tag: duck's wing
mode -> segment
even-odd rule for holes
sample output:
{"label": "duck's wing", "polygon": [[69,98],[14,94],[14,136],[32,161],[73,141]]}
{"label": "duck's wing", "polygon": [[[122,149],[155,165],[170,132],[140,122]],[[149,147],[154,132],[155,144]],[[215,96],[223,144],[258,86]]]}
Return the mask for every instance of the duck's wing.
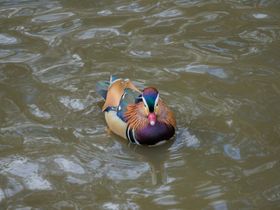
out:
{"label": "duck's wing", "polygon": [[125,89],[130,89],[136,92],[141,93],[129,79],[116,79],[109,87],[107,93],[105,102],[102,108],[102,111],[104,111],[109,107],[115,107],[119,106],[120,102],[121,99],[125,91]]}
{"label": "duck's wing", "polygon": [[118,117],[122,119],[125,122],[127,122],[127,120],[125,116],[125,114],[127,110],[128,105],[132,104],[139,103],[141,99],[141,95],[139,95],[139,92],[132,89],[128,89],[128,88],[124,90],[124,94],[122,96],[119,104],[117,108],[117,113]]}

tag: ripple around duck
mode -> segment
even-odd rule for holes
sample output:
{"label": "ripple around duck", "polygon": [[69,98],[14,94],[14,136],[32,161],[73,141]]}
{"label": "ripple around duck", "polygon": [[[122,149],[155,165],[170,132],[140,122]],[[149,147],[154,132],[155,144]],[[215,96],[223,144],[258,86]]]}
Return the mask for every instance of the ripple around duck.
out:
{"label": "ripple around duck", "polygon": [[75,146],[76,153],[82,161],[87,163],[88,168],[96,179],[104,178],[105,177],[113,182],[118,183],[128,180],[136,180],[142,177],[147,177],[144,181],[155,185],[162,182],[165,183],[166,181],[163,174],[165,174],[164,169],[162,165],[163,163],[158,156],[153,155],[160,148],[153,148],[154,152],[147,150],[136,145],[129,145],[127,146],[122,142],[123,140],[113,142],[103,134],[105,127],[101,128],[94,135],[89,132],[87,136],[83,131],[83,135],[77,137],[83,142]]}
{"label": "ripple around duck", "polygon": [[[106,177],[114,182],[118,182],[126,180],[136,180],[141,176],[149,171],[149,165],[133,159],[130,155],[131,152],[122,147],[118,142],[111,144],[107,140],[103,139],[101,144],[98,145],[97,142],[86,142],[83,144],[76,147],[79,157],[88,162],[88,168],[92,171],[96,178],[102,178]],[[90,152],[94,147],[95,153]],[[86,141],[87,137],[83,137],[84,141]]]}
{"label": "ripple around duck", "polygon": [[225,183],[230,183],[239,181],[243,176],[242,168],[237,166],[235,167],[222,167],[211,170],[208,170],[206,173],[211,176],[216,177],[218,179],[222,179],[222,182]]}
{"label": "ripple around duck", "polygon": [[154,199],[154,201],[156,204],[165,206],[178,204],[179,202],[177,200],[175,195],[165,195],[163,196],[162,196],[158,198]]}
{"label": "ripple around duck", "polygon": [[126,191],[126,195],[140,198],[141,199],[149,200],[149,198],[152,198],[152,202],[156,204],[156,205],[160,205],[165,206],[174,205],[179,203],[178,199],[172,194],[170,194],[170,186],[164,185],[161,186],[153,188],[142,188],[134,187],[130,188]]}
{"label": "ripple around duck", "polygon": [[172,154],[179,151],[181,149],[185,147],[194,148],[196,148],[200,146],[200,142],[198,138],[194,135],[189,132],[188,129],[184,128],[179,128],[177,134],[176,133],[176,138],[174,142],[169,149]]}
{"label": "ripple around duck", "polygon": [[195,195],[197,196],[205,199],[209,199],[211,200],[216,199],[222,196],[226,192],[225,187],[224,187],[220,185],[213,185],[209,182],[207,182],[199,186],[198,185]]}
{"label": "ripple around duck", "polygon": [[211,202],[209,205],[211,209],[220,210],[224,210],[222,209],[226,210],[230,208],[229,207],[228,201],[224,200],[216,200],[218,201]]}

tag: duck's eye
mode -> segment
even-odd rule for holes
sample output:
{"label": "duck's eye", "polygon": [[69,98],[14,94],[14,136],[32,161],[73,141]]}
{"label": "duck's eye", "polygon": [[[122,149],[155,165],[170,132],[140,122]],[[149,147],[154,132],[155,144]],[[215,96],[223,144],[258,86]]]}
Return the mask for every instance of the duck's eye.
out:
{"label": "duck's eye", "polygon": [[159,106],[157,102],[156,107],[158,107]]}

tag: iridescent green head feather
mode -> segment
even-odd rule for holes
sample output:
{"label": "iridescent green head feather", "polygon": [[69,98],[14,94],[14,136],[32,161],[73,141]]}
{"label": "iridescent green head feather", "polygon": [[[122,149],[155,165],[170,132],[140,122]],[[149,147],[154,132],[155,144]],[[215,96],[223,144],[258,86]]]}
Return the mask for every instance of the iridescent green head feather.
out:
{"label": "iridescent green head feather", "polygon": [[154,112],[154,109],[158,102],[159,96],[159,94],[156,88],[150,87],[143,89],[143,95],[142,93],[143,99],[143,101],[146,106],[148,106],[149,110],[151,113]]}

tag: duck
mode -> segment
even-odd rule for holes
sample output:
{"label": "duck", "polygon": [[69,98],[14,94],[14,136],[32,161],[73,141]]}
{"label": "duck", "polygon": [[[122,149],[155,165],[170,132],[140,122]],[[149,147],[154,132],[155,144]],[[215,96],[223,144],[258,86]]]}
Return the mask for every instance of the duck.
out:
{"label": "duck", "polygon": [[99,81],[96,85],[96,91],[103,99],[105,101],[102,107],[102,112],[104,112],[105,120],[110,131],[127,140],[131,143],[141,145],[156,145],[169,140],[174,136],[176,128],[176,122],[174,114],[168,106],[164,103],[159,94],[159,91],[154,87],[146,87],[141,91],[128,79],[119,78],[115,76],[111,76],[109,81]]}

